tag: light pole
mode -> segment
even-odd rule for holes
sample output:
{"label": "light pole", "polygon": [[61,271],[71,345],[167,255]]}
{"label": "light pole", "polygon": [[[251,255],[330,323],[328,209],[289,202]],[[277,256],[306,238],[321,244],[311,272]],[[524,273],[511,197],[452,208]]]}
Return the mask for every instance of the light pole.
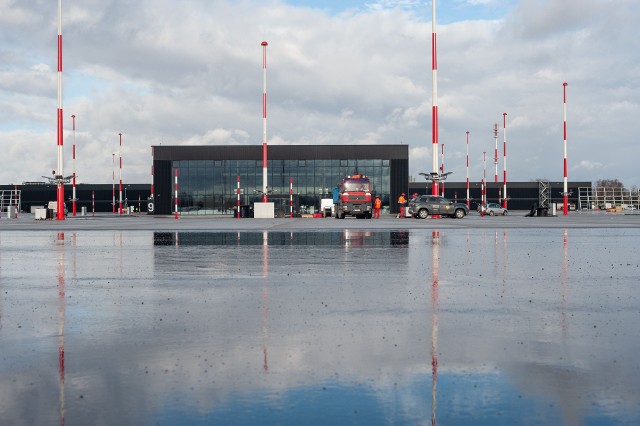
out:
{"label": "light pole", "polygon": [[[436,25],[436,0],[432,0],[432,170],[431,177],[438,177],[438,111],[437,90],[437,48]],[[432,195],[437,196],[439,187],[438,180],[432,180]]]}
{"label": "light pole", "polygon": [[481,208],[482,216],[486,215],[485,214],[486,200],[486,151],[483,151],[483,176],[482,181]]}
{"label": "light pole", "polygon": [[508,198],[507,193],[507,159],[506,146],[507,142],[506,131],[506,118],[507,114],[506,111],[503,115],[503,128],[504,132],[503,137],[504,135],[503,144],[503,167],[504,165],[503,172],[503,208],[507,210],[507,202]]}
{"label": "light pole", "polygon": [[115,204],[116,206],[115,199],[115,153],[112,153],[112,213],[115,214]]}
{"label": "light pole", "polygon": [[267,166],[268,168],[267,153],[267,127],[267,115],[266,108],[267,104],[266,83],[266,50],[268,43],[264,40],[261,44],[263,48],[263,174],[262,197],[262,201],[266,203],[268,199],[267,197],[268,191],[267,187],[268,187],[268,173]]}
{"label": "light pole", "polygon": [[57,209],[56,220],[65,220],[64,207],[64,189],[63,156],[63,119],[62,96],[62,1],[58,0],[58,36],[57,51],[58,55],[57,72],[57,90],[58,98],[57,121],[57,175],[55,175],[57,187]]}
{"label": "light pole", "polygon": [[469,143],[469,131],[466,131],[466,201],[467,207],[470,207],[470,198],[469,177],[469,147],[468,149]]}
{"label": "light pole", "polygon": [[72,196],[72,214],[75,218],[77,209],[76,202],[77,198],[76,197],[76,163],[75,165],[76,153],[75,122],[76,115],[71,115],[72,119],[73,139],[72,155],[73,161]]}
{"label": "light pole", "polygon": [[123,193],[122,192],[123,190],[122,183],[122,132],[118,133],[120,142],[119,157],[120,162],[119,173],[119,214],[122,215],[122,201],[123,201],[122,197]]}
{"label": "light pole", "polygon": [[563,96],[564,100],[563,105],[564,121],[563,125],[564,143],[564,164],[563,199],[563,215],[568,215],[568,191],[567,168],[567,133],[566,110],[566,90],[568,83],[564,81],[563,86]]}

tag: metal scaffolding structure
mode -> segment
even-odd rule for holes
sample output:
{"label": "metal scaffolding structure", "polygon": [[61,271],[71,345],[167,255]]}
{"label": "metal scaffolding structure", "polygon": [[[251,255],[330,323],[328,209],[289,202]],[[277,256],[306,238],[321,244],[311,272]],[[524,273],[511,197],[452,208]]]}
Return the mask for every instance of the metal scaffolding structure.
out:
{"label": "metal scaffolding structure", "polygon": [[640,194],[638,190],[633,191],[620,187],[598,187],[594,188],[584,187],[579,187],[579,208],[582,210],[604,210],[619,207],[623,210],[636,210],[640,209]]}
{"label": "metal scaffolding structure", "polygon": [[0,190],[0,212],[6,212],[10,206],[15,206],[19,212],[21,209],[21,190]]}
{"label": "metal scaffolding structure", "polygon": [[538,180],[539,188],[539,208],[550,208],[551,190],[551,186],[548,180]]}

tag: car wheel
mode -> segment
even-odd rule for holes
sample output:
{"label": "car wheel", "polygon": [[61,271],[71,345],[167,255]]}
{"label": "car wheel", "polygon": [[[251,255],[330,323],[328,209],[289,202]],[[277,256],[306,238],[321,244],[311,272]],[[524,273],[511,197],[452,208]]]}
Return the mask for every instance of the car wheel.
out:
{"label": "car wheel", "polygon": [[494,216],[495,214],[493,210],[491,210],[491,212],[490,210],[488,214],[491,216]]}
{"label": "car wheel", "polygon": [[455,212],[454,217],[460,219],[465,217],[465,213],[463,209],[457,209]]}
{"label": "car wheel", "polygon": [[418,211],[418,217],[421,219],[426,219],[428,216],[428,210],[423,208]]}
{"label": "car wheel", "polygon": [[503,215],[506,215],[504,216],[508,215],[508,211],[506,210],[504,210]]}

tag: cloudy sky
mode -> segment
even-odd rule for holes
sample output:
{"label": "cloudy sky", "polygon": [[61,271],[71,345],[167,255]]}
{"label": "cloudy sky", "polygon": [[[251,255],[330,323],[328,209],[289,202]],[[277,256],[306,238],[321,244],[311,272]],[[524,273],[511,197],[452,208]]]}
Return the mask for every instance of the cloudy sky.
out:
{"label": "cloudy sky", "polygon": [[[63,0],[63,91],[65,175],[72,174],[72,114],[76,114],[76,167],[80,183],[110,183],[112,176],[112,154],[118,150],[118,132],[123,132],[124,181],[132,183],[150,183],[150,146],[194,144],[253,145],[262,143],[262,40],[268,41],[268,144],[409,144],[411,174],[421,180],[417,173],[431,171],[431,0],[264,0],[136,0]],[[567,111],[569,180],[619,179],[628,187],[640,184],[639,149],[634,141],[635,122],[640,116],[640,47],[636,27],[640,12],[638,0],[452,0],[437,3],[439,138],[445,147],[445,171],[453,171],[452,181],[466,180],[466,134],[469,130],[470,180],[479,181],[483,172],[483,151],[487,151],[487,176],[493,180],[494,123],[499,123],[499,172],[502,176],[502,112],[507,112],[508,181],[527,181],[539,178],[563,180],[563,82],[567,81]],[[57,2],[50,0],[0,0],[0,184],[39,180],[56,168],[57,60]]]}

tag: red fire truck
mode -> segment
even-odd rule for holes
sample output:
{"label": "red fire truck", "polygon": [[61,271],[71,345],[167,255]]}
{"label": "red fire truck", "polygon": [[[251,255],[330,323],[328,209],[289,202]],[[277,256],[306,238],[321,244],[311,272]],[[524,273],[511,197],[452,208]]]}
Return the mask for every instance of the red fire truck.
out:
{"label": "red fire truck", "polygon": [[372,196],[371,198],[372,187],[368,177],[358,174],[353,175],[345,177],[333,190],[333,200],[335,209],[335,217],[343,219],[348,215],[354,216],[358,218],[372,218]]}

